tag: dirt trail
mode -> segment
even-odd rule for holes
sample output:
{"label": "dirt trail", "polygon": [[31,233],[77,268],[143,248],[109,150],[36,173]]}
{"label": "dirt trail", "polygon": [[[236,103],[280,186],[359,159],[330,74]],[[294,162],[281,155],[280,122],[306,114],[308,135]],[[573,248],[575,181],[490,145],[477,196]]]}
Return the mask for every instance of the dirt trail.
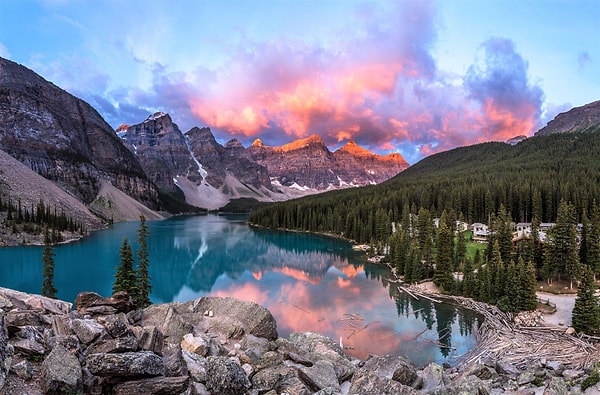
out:
{"label": "dirt trail", "polygon": [[559,326],[561,322],[566,327],[571,325],[571,320],[572,312],[577,294],[554,294],[542,292],[536,292],[539,299],[546,300],[550,300],[550,302],[555,304],[557,311],[552,314],[544,314],[544,326]]}

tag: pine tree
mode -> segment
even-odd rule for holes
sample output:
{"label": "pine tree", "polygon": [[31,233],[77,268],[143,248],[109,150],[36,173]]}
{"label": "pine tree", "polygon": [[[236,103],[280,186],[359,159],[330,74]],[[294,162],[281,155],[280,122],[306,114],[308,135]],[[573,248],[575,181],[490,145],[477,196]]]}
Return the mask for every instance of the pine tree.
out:
{"label": "pine tree", "polygon": [[537,299],[536,290],[537,284],[535,270],[535,265],[531,259],[526,265],[523,261],[519,261],[518,264],[519,281],[520,285],[519,296],[519,304],[518,309],[521,311],[534,311],[537,307]]}
{"label": "pine tree", "polygon": [[135,300],[138,293],[137,280],[133,266],[134,262],[131,246],[127,238],[124,237],[120,251],[120,265],[116,268],[115,279],[113,286],[113,293],[121,291],[126,291]]}
{"label": "pine tree", "polygon": [[147,243],[148,233],[148,229],[143,215],[140,215],[140,225],[137,234],[137,240],[139,249],[137,255],[139,260],[137,272],[138,292],[136,303],[139,308],[143,308],[152,304],[149,298],[152,288],[150,281],[149,270],[149,256]]}
{"label": "pine tree", "polygon": [[555,274],[559,276],[559,280],[561,274],[566,274],[570,280],[570,288],[572,288],[573,280],[577,277],[579,270],[579,263],[576,238],[576,228],[575,211],[574,206],[569,203],[561,202],[558,209],[558,214],[556,224],[551,230],[548,241],[545,245],[545,254],[544,258],[545,272],[548,274]]}
{"label": "pine tree", "polygon": [[458,271],[465,263],[465,258],[467,250],[465,236],[463,231],[459,231],[457,237],[456,253],[455,266],[455,271]]}
{"label": "pine tree", "polygon": [[56,254],[54,254],[50,240],[49,229],[46,227],[44,235],[44,249],[42,254],[43,270],[43,274],[42,295],[48,297],[52,298],[56,298],[57,291],[54,285],[54,268],[55,266],[53,256]]}
{"label": "pine tree", "polygon": [[600,207],[596,201],[594,200],[591,212],[591,215],[589,223],[589,230],[587,233],[587,257],[586,262],[594,274],[594,279],[600,272]]}
{"label": "pine tree", "polygon": [[439,232],[435,264],[436,264],[433,278],[433,282],[444,290],[448,292],[452,290],[453,282],[452,264],[454,247],[453,249],[453,233],[446,223],[446,213],[443,211],[439,225]]}
{"label": "pine tree", "polygon": [[595,295],[595,289],[592,271],[586,267],[582,271],[582,276],[572,314],[572,320],[573,326],[576,331],[586,333],[592,335],[598,334],[600,330],[600,307],[598,303],[598,299]]}

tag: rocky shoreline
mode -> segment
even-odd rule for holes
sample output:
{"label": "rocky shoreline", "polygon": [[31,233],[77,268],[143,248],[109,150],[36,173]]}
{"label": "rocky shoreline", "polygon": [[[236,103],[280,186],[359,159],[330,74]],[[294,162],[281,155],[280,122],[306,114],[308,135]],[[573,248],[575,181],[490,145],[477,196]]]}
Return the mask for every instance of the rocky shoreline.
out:
{"label": "rocky shoreline", "polygon": [[581,370],[547,357],[531,358],[527,366],[518,366],[501,358],[489,358],[451,368],[432,363],[418,370],[401,356],[371,356],[363,361],[349,358],[336,342],[315,332],[292,333],[287,339],[278,337],[276,321],[268,310],[256,304],[231,298],[205,297],[184,303],[154,305],[142,310],[135,310],[128,295],[121,292],[107,299],[93,293],[81,293],[75,302],[75,311],[71,303],[0,288],[0,394],[184,394],[189,395],[232,394],[270,395],[283,394],[591,394],[600,393],[600,386],[595,383],[582,391],[598,374],[595,360]]}

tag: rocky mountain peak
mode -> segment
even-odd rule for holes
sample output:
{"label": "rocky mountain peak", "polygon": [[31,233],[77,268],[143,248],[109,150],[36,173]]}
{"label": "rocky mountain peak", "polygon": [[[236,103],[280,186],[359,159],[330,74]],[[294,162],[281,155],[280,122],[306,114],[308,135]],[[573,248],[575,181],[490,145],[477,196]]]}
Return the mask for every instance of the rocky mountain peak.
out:
{"label": "rocky mountain peak", "polygon": [[579,107],[575,107],[568,111],[559,114],[544,127],[534,134],[535,136],[542,135],[547,135],[557,133],[592,131],[600,127],[600,100]]}
{"label": "rocky mountain peak", "polygon": [[372,152],[358,145],[355,141],[351,139],[346,144],[340,148],[339,147],[339,151],[346,152],[356,156],[370,156],[374,155]]}
{"label": "rocky mountain peak", "polygon": [[279,151],[286,152],[303,149],[309,147],[315,147],[321,149],[327,149],[327,148],[322,138],[318,134],[313,134],[306,138],[300,139],[276,148]]}
{"label": "rocky mountain peak", "polygon": [[253,147],[264,147],[263,141],[259,138],[256,138],[251,145]]}
{"label": "rocky mountain peak", "polygon": [[243,148],[243,147],[242,143],[238,140],[234,138],[225,143],[225,148]]}

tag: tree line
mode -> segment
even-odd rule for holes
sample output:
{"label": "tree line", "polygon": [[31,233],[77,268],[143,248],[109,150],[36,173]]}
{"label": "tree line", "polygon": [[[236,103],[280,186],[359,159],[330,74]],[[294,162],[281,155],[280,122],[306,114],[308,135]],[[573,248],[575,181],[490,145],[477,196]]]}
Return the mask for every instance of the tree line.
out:
{"label": "tree line", "polygon": [[[581,282],[580,289],[586,285],[587,275],[600,275],[600,210],[597,203],[600,198],[600,129],[592,133],[570,133],[530,138],[515,146],[501,143],[487,143],[455,149],[428,157],[381,185],[336,191],[266,206],[251,213],[249,223],[264,227],[300,230],[326,233],[369,245],[385,257],[408,283],[430,278],[446,292],[464,295],[496,305],[507,311],[531,310],[536,307],[535,288],[537,279],[548,281],[567,279],[570,283]],[[491,236],[485,253],[466,257],[464,234],[455,228],[456,221],[483,222],[490,226]],[[532,237],[513,242],[513,222],[532,222]],[[577,329],[588,333],[597,332],[600,327],[600,318],[585,328],[575,316],[580,309],[574,309],[573,323]],[[541,222],[557,222],[543,240],[539,240]],[[591,315],[600,317],[598,309],[586,309]],[[439,227],[433,227],[433,218],[439,218]],[[582,229],[577,233],[579,222]]]}
{"label": "tree line", "polygon": [[[115,271],[115,278],[112,289],[113,293],[124,291],[128,293],[132,298],[137,308],[144,308],[152,304],[149,297],[152,290],[151,279],[149,275],[149,265],[148,238],[149,232],[143,215],[140,215],[140,223],[137,233],[137,238],[138,248],[137,255],[138,261],[137,268],[135,268],[135,261],[130,243],[128,239],[124,237],[120,251],[120,262]],[[55,265],[53,257],[55,255],[52,248],[52,244],[47,227],[44,234],[44,248],[42,254],[43,272],[42,295],[56,299],[57,291],[54,285],[54,273]]]}

